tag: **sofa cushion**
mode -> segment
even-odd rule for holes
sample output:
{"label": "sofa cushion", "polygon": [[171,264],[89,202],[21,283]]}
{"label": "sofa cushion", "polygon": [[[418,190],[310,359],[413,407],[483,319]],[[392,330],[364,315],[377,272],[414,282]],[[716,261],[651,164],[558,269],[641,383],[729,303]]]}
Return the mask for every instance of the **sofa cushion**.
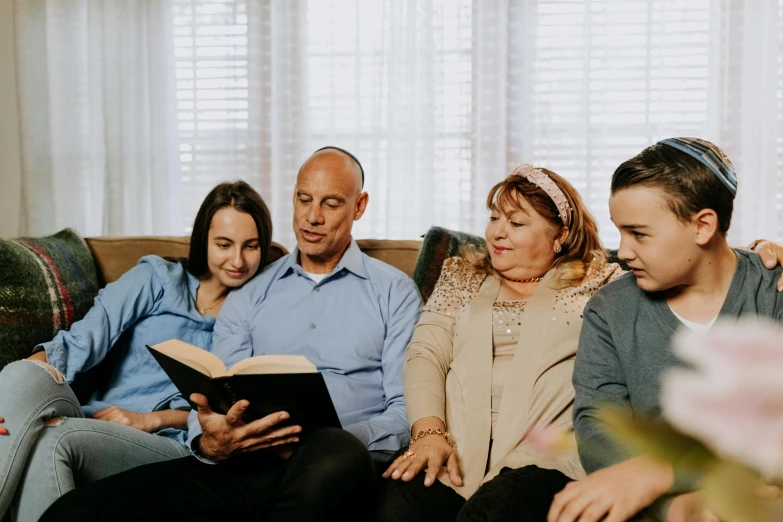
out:
{"label": "sofa cushion", "polygon": [[447,258],[459,255],[462,247],[466,243],[483,247],[486,243],[483,238],[468,233],[458,232],[439,227],[432,227],[425,235],[416,264],[413,278],[419,288],[422,298],[426,301],[430,296],[439,277],[443,263]]}
{"label": "sofa cushion", "polygon": [[83,240],[70,228],[48,237],[34,238],[0,239],[0,368],[13,361],[29,355],[33,347],[40,343],[51,340],[59,330],[70,328],[71,324],[83,317],[92,305],[98,290],[98,282],[94,263],[89,249]]}
{"label": "sofa cushion", "polygon": [[422,242],[417,240],[392,240],[362,239],[356,241],[362,253],[391,265],[407,274],[409,277],[413,277],[414,271]]}

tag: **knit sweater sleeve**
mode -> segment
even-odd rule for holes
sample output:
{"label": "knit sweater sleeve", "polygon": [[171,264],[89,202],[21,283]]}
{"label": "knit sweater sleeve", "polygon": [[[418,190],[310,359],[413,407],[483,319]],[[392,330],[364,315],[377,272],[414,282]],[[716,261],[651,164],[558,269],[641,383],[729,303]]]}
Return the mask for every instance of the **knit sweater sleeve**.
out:
{"label": "knit sweater sleeve", "polygon": [[596,295],[586,306],[583,314],[584,318],[573,373],[573,384],[575,389],[574,428],[577,437],[580,460],[586,472],[591,473],[626,459],[628,455],[624,454],[608,436],[607,427],[599,417],[600,407],[611,407],[631,413],[631,407],[626,379],[612,336],[610,328],[604,318],[600,296]]}
{"label": "knit sweater sleeve", "polygon": [[[607,319],[617,315],[619,311],[613,308],[607,297],[599,292],[588,303],[584,311],[584,318],[572,377],[575,390],[574,417],[574,428],[577,439],[580,461],[588,474],[621,462],[633,456],[610,436],[611,427],[599,417],[602,408],[613,408],[630,416],[636,413],[647,415],[651,413],[635,411],[631,403],[629,389],[638,390],[647,383],[630,380],[621,362],[620,350],[631,350],[628,341],[617,341]],[[698,477],[676,472],[670,493],[693,491],[698,485]],[[623,324],[621,328],[635,328],[630,324]],[[615,323],[614,328],[620,327]]]}

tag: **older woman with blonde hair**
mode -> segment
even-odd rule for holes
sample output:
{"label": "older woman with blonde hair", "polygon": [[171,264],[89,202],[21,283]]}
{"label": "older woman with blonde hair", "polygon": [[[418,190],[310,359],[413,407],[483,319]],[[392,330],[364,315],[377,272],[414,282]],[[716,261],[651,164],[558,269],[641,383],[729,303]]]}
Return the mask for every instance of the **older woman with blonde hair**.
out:
{"label": "older woman with blonde hair", "polygon": [[408,348],[404,371],[405,399],[412,432],[409,448],[392,463],[383,475],[388,479],[380,507],[381,521],[493,520],[544,521],[554,495],[570,481],[584,476],[574,444],[557,457],[539,448],[530,438],[532,429],[548,425],[573,439],[572,412],[574,393],[571,378],[582,320],[581,312],[590,296],[600,287],[622,273],[618,265],[609,263],[599,240],[595,222],[573,186],[553,172],[523,164],[490,190],[486,204],[491,213],[486,229],[486,250],[465,250],[462,257],[447,258],[433,293],[425,306]]}

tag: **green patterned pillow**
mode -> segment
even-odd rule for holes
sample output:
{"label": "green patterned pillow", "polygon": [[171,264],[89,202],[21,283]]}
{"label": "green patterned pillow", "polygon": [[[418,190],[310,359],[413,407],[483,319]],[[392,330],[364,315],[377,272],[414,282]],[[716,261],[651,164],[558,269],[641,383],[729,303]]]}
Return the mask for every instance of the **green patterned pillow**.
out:
{"label": "green patterned pillow", "polygon": [[433,226],[424,236],[421,249],[417,258],[413,279],[417,285],[424,300],[428,300],[438,280],[444,261],[448,258],[460,255],[460,251],[463,245],[467,243],[483,247],[486,243],[483,238],[470,234]]}
{"label": "green patterned pillow", "polygon": [[51,236],[39,238],[0,239],[0,369],[10,362],[28,356],[37,344],[51,340],[59,330],[70,328],[71,324],[83,317],[90,308],[98,291],[98,283],[94,262],[90,251],[85,242],[71,229],[65,229]]}

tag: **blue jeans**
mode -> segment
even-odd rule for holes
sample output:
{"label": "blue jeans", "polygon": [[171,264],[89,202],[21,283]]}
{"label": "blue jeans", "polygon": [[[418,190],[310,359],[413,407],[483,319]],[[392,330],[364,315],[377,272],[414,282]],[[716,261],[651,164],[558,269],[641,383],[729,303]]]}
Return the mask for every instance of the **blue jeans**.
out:
{"label": "blue jeans", "polygon": [[[68,384],[57,382],[47,370],[30,361],[17,361],[6,366],[0,373],[0,415],[6,420],[3,424],[9,435],[0,435],[0,520],[10,508],[16,522],[36,521],[56,499],[76,487],[142,465],[187,456],[191,452],[174,440],[115,423],[85,418],[79,402]],[[55,425],[45,426],[44,421],[55,417],[63,417],[63,421]]]}

